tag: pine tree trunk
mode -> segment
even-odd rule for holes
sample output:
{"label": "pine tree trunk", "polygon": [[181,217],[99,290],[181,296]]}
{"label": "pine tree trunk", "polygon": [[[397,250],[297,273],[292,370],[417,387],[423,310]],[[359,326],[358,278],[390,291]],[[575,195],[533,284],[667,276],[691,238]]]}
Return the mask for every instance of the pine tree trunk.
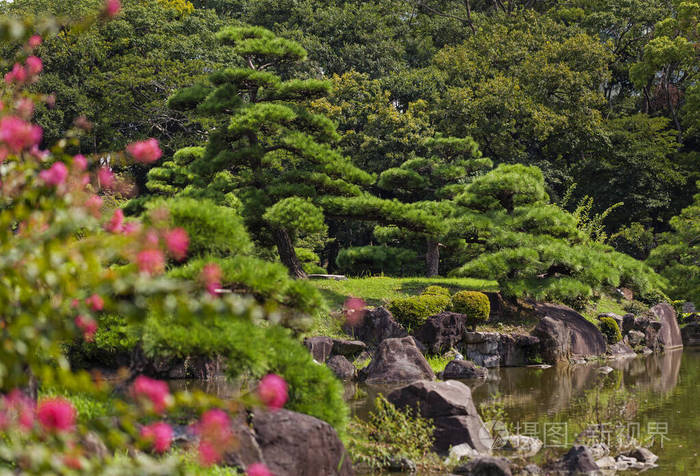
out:
{"label": "pine tree trunk", "polygon": [[278,253],[282,262],[288,269],[291,277],[299,279],[305,279],[307,276],[303,269],[295,251],[292,240],[287,231],[281,228],[274,228],[273,233],[274,239],[277,247]]}
{"label": "pine tree trunk", "polygon": [[431,277],[438,276],[439,272],[439,244],[437,240],[431,238],[427,238],[426,261],[426,276]]}

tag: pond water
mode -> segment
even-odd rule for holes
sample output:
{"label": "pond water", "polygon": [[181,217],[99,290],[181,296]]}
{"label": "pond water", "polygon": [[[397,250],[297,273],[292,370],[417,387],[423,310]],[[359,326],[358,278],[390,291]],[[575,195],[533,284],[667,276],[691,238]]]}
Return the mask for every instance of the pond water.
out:
{"label": "pond water", "polygon": [[[650,449],[659,456],[658,467],[645,473],[649,475],[700,475],[700,347],[629,359],[549,368],[512,368],[492,369],[493,381],[464,381],[471,389],[477,409],[483,403],[493,410],[501,408],[500,418],[493,418],[504,423],[502,431],[535,436],[544,441],[546,446],[540,454],[541,458],[561,453],[569,449],[582,430],[596,424],[600,431],[592,433],[590,441],[628,440],[630,436],[652,443]],[[353,413],[361,417],[370,411],[377,392],[387,393],[391,388],[362,387],[355,398],[349,398]],[[600,367],[612,367],[605,374]]]}

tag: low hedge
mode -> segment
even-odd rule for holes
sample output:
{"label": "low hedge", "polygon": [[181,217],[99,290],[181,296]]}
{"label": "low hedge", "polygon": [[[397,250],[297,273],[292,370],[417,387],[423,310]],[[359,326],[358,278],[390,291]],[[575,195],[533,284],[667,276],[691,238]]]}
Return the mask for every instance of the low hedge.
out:
{"label": "low hedge", "polygon": [[443,311],[450,305],[450,297],[444,295],[424,294],[422,295],[395,299],[389,304],[389,309],[396,319],[409,330],[417,328],[425,322],[427,318]]}

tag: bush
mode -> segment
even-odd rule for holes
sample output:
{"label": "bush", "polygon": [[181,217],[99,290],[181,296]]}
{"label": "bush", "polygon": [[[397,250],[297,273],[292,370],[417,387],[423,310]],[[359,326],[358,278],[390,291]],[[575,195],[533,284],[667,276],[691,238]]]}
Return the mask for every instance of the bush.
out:
{"label": "bush", "polygon": [[422,294],[425,295],[433,295],[450,296],[450,291],[446,288],[439,286],[433,285],[425,288]]}
{"label": "bush", "polygon": [[366,466],[375,471],[387,468],[391,461],[399,457],[405,457],[411,459],[423,470],[441,470],[440,460],[432,451],[434,427],[431,420],[425,419],[419,416],[413,416],[412,409],[398,410],[380,394],[375,401],[375,410],[371,412],[367,421],[363,421],[358,418],[354,419],[349,426],[349,436],[347,447],[349,453],[355,465]]}
{"label": "bush", "polygon": [[374,275],[378,274],[397,275],[405,275],[418,274],[423,271],[423,265],[415,251],[407,249],[382,246],[362,246],[343,249],[339,252],[336,263],[340,272],[354,276]]}
{"label": "bush", "polygon": [[410,330],[418,327],[424,323],[428,317],[439,313],[443,311],[449,306],[450,302],[449,296],[424,294],[423,295],[404,298],[399,298],[392,301],[389,306],[389,310],[400,323]]}
{"label": "bush", "polygon": [[605,336],[609,344],[616,344],[622,340],[622,335],[618,323],[612,317],[604,316],[599,318],[600,324],[599,326],[601,331]]}
{"label": "bush", "polygon": [[490,313],[490,302],[487,296],[481,292],[473,291],[460,291],[453,296],[451,302],[453,311],[458,313],[465,314],[468,319],[468,323],[474,327],[479,323],[487,321]]}

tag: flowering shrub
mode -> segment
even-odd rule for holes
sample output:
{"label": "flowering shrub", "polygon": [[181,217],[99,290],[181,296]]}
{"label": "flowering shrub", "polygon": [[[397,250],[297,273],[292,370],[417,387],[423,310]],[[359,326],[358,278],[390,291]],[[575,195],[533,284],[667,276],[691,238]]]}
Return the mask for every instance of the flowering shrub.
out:
{"label": "flowering shrub", "polygon": [[[45,151],[42,147],[42,128],[30,122],[35,103],[49,99],[27,93],[25,86],[35,81],[43,67],[40,59],[30,54],[20,59],[5,76],[5,85],[0,94],[0,302],[3,345],[0,349],[0,418],[0,466],[13,468],[13,474],[185,474],[184,463],[174,455],[150,456],[140,449],[160,455],[170,449],[174,434],[166,412],[177,409],[181,414],[202,415],[197,427],[200,459],[207,464],[215,463],[235,442],[229,414],[240,411],[241,403],[256,404],[258,399],[244,398],[223,401],[202,393],[171,393],[165,383],[137,375],[124,396],[114,401],[105,417],[82,421],[70,399],[58,396],[37,400],[38,388],[56,388],[102,398],[113,394],[114,388],[99,376],[72,370],[64,354],[65,344],[78,339],[92,340],[99,329],[99,316],[116,313],[131,322],[142,322],[150,315],[166,315],[183,329],[193,322],[205,324],[216,318],[244,322],[267,317],[254,300],[231,294],[221,296],[216,293],[218,274],[214,268],[207,268],[201,283],[174,279],[164,275],[167,256],[179,261],[186,256],[189,239],[184,229],[169,227],[167,210],[152,210],[147,223],[125,222],[122,210],[106,211],[100,193],[127,185],[97,161],[67,151],[78,146],[79,130],[71,131],[66,138]],[[157,142],[151,139],[128,146],[127,153],[135,160],[148,164],[162,155]],[[275,410],[286,402],[286,383],[276,375],[263,401]],[[119,0],[107,0],[100,18],[107,19],[119,14]],[[42,43],[39,35],[28,36],[20,55],[26,55]],[[123,375],[115,383],[126,387],[131,376]]]}

